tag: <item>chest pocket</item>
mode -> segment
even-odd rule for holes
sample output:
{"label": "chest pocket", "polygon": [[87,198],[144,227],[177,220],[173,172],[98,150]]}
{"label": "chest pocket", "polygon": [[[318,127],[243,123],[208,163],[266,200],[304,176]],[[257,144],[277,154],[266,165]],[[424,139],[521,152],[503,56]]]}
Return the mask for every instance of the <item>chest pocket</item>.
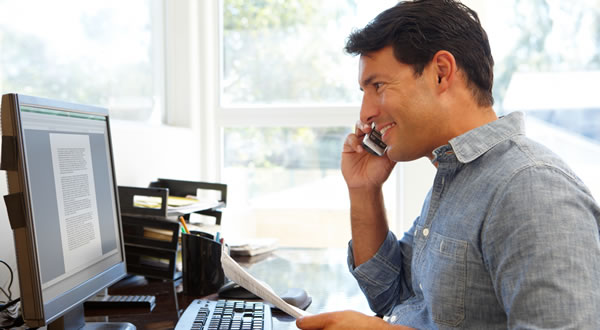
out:
{"label": "chest pocket", "polygon": [[431,309],[433,318],[436,323],[455,327],[460,325],[465,317],[465,297],[467,273],[467,242],[446,237],[436,233],[431,233],[430,240],[427,245],[423,274],[422,288],[424,295],[424,299]]}

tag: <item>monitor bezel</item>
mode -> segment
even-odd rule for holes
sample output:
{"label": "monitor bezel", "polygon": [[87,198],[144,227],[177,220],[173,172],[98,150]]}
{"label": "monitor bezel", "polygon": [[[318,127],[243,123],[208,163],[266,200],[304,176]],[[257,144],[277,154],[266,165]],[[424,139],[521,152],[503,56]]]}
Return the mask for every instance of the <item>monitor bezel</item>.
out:
{"label": "monitor bezel", "polygon": [[[100,107],[73,103],[19,94],[5,94],[2,101],[2,126],[3,136],[13,136],[16,143],[16,163],[17,167],[15,171],[7,171],[8,189],[10,194],[21,193],[23,204],[24,226],[17,228],[13,228],[21,292],[21,299],[24,319],[29,326],[39,327],[50,323],[77,307],[103,289],[115,283],[127,275],[126,268],[124,244],[117,185],[108,109]],[[112,183],[116,209],[118,239],[120,247],[121,261],[96,275],[70,290],[63,293],[49,302],[44,302],[37,250],[35,227],[31,210],[27,205],[31,205],[31,193],[29,189],[29,179],[27,175],[23,128],[21,122],[21,106],[27,106],[83,114],[104,116],[106,123],[110,169],[112,173]]]}

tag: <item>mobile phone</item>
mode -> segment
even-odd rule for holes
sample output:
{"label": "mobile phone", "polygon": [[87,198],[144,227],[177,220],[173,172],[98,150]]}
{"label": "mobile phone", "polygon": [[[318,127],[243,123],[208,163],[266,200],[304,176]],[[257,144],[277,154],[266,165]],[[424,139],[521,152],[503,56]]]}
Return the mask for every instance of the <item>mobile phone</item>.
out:
{"label": "mobile phone", "polygon": [[377,156],[382,156],[385,152],[387,145],[381,140],[382,136],[380,132],[372,129],[370,133],[364,136],[362,143],[363,147],[369,152]]}

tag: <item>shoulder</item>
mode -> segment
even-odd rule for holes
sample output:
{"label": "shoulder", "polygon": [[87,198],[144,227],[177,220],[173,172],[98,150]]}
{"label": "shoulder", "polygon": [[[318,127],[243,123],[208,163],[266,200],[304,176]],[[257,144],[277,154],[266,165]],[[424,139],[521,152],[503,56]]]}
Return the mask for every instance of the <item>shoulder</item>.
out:
{"label": "shoulder", "polygon": [[534,183],[547,185],[559,182],[573,189],[581,190],[587,194],[591,194],[585,185],[563,159],[547,147],[530,139],[523,135],[517,135],[500,143],[490,150],[482,159],[483,162],[487,162],[487,166],[493,169],[496,178],[502,187],[509,190],[511,186],[518,185],[516,186]]}
{"label": "shoulder", "polygon": [[518,228],[525,231],[531,230],[538,231],[541,225],[545,229],[556,228],[571,230],[575,226],[598,233],[598,224],[600,220],[600,209],[589,190],[561,158],[547,148],[523,136],[518,136],[504,142],[495,152],[502,154],[497,156],[498,164],[495,164],[498,183],[489,207],[484,224],[483,232],[494,236],[498,235],[502,236]]}

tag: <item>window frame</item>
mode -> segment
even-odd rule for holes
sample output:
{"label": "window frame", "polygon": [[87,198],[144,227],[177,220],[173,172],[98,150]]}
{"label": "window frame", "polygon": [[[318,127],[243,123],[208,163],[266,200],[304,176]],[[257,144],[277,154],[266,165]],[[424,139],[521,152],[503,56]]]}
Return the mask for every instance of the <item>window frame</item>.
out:
{"label": "window frame", "polygon": [[[198,31],[199,70],[198,71],[201,88],[197,90],[201,110],[196,118],[200,132],[201,164],[201,177],[222,181],[222,168],[224,164],[223,133],[225,127],[259,126],[264,127],[302,127],[353,126],[359,118],[360,104],[354,104],[272,105],[223,106],[220,101],[221,95],[222,68],[223,58],[222,50],[223,44],[223,0],[200,2],[195,10],[199,24],[197,27]],[[391,183],[396,192],[396,202],[393,210],[388,208],[395,217],[389,220],[391,228],[401,230],[408,229],[421,208],[421,204],[430,184],[429,179],[418,183],[417,187],[405,187],[404,175],[429,175],[433,179],[433,165],[423,170],[422,161],[415,161],[419,166],[407,166],[398,163],[395,170],[395,181]],[[415,204],[412,196],[421,196]],[[417,195],[411,192],[417,189]],[[412,191],[406,195],[404,191]]]}

